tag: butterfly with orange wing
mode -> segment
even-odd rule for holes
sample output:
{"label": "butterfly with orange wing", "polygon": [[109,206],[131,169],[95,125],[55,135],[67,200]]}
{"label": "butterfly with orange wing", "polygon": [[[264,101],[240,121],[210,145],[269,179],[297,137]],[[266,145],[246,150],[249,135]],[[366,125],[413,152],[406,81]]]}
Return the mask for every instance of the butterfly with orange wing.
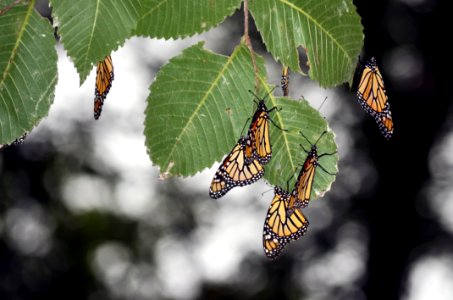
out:
{"label": "butterfly with orange wing", "polygon": [[323,166],[319,164],[318,160],[324,156],[335,155],[337,152],[318,154],[317,144],[322,137],[328,132],[324,131],[319,137],[317,141],[313,144],[309,141],[307,137],[301,132],[300,133],[311,145],[310,151],[307,151],[302,145],[300,145],[307,154],[307,158],[306,158],[298,177],[296,181],[295,187],[292,193],[292,197],[288,205],[289,211],[290,212],[296,208],[302,207],[306,207],[308,205],[311,195],[311,193],[317,167],[320,167],[324,172],[335,177],[336,173],[332,173],[327,171]]}
{"label": "butterfly with orange wing", "polygon": [[110,55],[107,55],[103,61],[98,62],[97,66],[96,77],[95,89],[94,112],[94,117],[96,120],[100,117],[105,99],[111,87],[114,76],[114,70],[112,60]]}
{"label": "butterfly with orange wing", "polygon": [[384,81],[381,73],[377,65],[376,59],[373,56],[364,66],[361,78],[358,87],[357,94],[359,102],[363,109],[373,117],[378,125],[381,132],[386,139],[390,139],[394,130],[392,117],[390,109],[390,106],[384,85]]}
{"label": "butterfly with orange wing", "polygon": [[256,94],[249,90],[258,100],[257,104],[257,108],[253,116],[248,132],[247,137],[250,142],[246,149],[247,157],[252,157],[258,160],[262,165],[267,164],[270,160],[272,156],[272,147],[270,139],[269,126],[269,121],[273,123],[275,126],[281,130],[284,130],[274,122],[269,115],[269,113],[279,108],[275,107],[268,110],[264,100],[271,94],[273,90],[263,98],[259,98]]}
{"label": "butterfly with orange wing", "polygon": [[309,223],[307,218],[303,214],[300,208],[297,208],[290,210],[288,206],[294,196],[293,193],[289,193],[280,187],[276,186],[274,190],[275,195],[268,209],[263,230],[263,248],[266,256],[271,259],[274,259],[279,256],[281,252],[290,242],[298,240],[307,230]]}

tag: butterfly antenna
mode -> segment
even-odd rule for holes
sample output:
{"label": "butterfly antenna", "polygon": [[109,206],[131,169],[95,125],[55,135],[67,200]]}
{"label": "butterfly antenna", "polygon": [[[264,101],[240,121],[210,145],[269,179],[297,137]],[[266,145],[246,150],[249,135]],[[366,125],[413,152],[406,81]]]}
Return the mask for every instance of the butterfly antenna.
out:
{"label": "butterfly antenna", "polygon": [[318,111],[320,111],[326,101],[328,97],[326,96],[322,103],[321,104],[318,109]]}
{"label": "butterfly antenna", "polygon": [[243,127],[241,133],[241,137],[243,134],[244,130],[246,127],[246,126],[248,123],[250,119],[250,117],[248,117]]}
{"label": "butterfly antenna", "polygon": [[314,145],[316,145],[319,141],[327,132],[327,130],[325,130],[319,137],[316,141]]}
{"label": "butterfly antenna", "polygon": [[265,193],[269,193],[268,192],[273,190],[273,188],[267,190],[266,191],[261,193],[261,196],[264,196]]}
{"label": "butterfly antenna", "polygon": [[276,88],[277,87],[279,86],[277,85],[273,87],[269,93],[267,93],[267,95],[262,99],[256,95],[253,91],[249,90],[248,90],[253,96],[259,100],[264,101],[269,95],[273,93],[273,92]]}
{"label": "butterfly antenna", "polygon": [[301,132],[303,131],[300,131],[300,133],[306,140],[310,145],[312,144],[308,138]]}

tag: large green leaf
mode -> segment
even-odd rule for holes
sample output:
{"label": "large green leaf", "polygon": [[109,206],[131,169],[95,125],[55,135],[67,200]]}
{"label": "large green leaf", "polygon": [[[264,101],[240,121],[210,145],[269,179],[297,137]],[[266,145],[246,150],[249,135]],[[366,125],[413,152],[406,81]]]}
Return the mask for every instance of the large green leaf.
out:
{"label": "large green leaf", "polygon": [[54,98],[54,92],[57,79],[57,55],[55,49],[55,41],[52,28],[47,20],[42,18],[35,10],[32,2],[28,5],[17,5],[6,11],[0,17],[0,140],[0,144],[6,144],[11,142],[33,128],[41,118],[47,115]]}
{"label": "large green leaf", "polygon": [[310,70],[309,74],[311,78],[318,81],[323,86],[332,86],[346,82],[351,82],[358,57],[363,45],[363,29],[360,22],[360,18],[351,0],[250,0],[250,9],[267,48],[276,60],[296,71],[301,72],[297,47],[302,46],[307,53]]}
{"label": "large green leaf", "polygon": [[61,41],[75,65],[79,73],[81,83],[83,83],[95,63],[102,60],[113,51],[123,44],[126,38],[130,36],[138,21],[142,13],[143,6],[142,1],[132,0],[110,1],[112,0],[51,0],[53,11],[53,15],[59,27],[58,31],[61,36]]}
{"label": "large green leaf", "polygon": [[[174,58],[160,70],[156,79],[152,85],[146,113],[145,129],[146,141],[152,161],[164,171],[172,165],[170,174],[188,176],[211,166],[215,161],[220,159],[236,142],[247,119],[251,115],[253,103],[248,90],[254,88],[254,79],[253,68],[248,49],[244,46],[237,47],[230,57],[221,56],[204,50],[200,43],[185,50],[181,55]],[[263,62],[259,59],[261,70],[263,70]]]}
{"label": "large green leaf", "polygon": [[163,38],[167,39],[172,38],[177,38],[190,36],[207,30],[217,25],[221,22],[228,16],[232,15],[235,10],[239,8],[242,0],[224,0],[220,1],[210,0],[194,0],[190,1],[184,0],[149,0],[149,3],[144,14],[137,27],[137,34],[152,37]]}
{"label": "large green leaf", "polygon": [[[252,100],[253,96],[247,91],[255,86],[253,67],[248,49],[242,45],[237,47],[230,57],[220,56],[202,49],[202,43],[186,49],[180,56],[174,58],[160,70],[155,81],[152,85],[146,113],[145,128],[146,143],[152,161],[160,167],[161,171],[173,175],[189,176],[210,166],[216,161],[220,161],[233,147],[239,138],[242,129],[256,108]],[[274,98],[271,94],[266,101],[269,108],[276,106],[282,109],[270,113],[274,122],[280,127],[289,130],[284,132],[272,125],[270,129],[274,155],[270,163],[265,166],[265,178],[271,183],[286,187],[287,180],[291,178],[292,185],[306,156],[299,144],[303,144],[307,150],[311,147],[298,132],[302,131],[313,143],[327,127],[325,119],[305,101],[297,101],[284,98]],[[333,181],[334,177],[319,171],[314,184],[315,190],[324,191]],[[333,134],[329,133],[318,142],[320,153],[335,151],[336,146],[333,140]],[[322,157],[321,163],[328,171],[335,172],[338,155]],[[261,91],[262,96],[270,92],[270,88],[265,81],[265,74],[261,71],[259,77],[266,91]],[[263,58],[257,57],[257,64],[260,70],[264,70]]]}

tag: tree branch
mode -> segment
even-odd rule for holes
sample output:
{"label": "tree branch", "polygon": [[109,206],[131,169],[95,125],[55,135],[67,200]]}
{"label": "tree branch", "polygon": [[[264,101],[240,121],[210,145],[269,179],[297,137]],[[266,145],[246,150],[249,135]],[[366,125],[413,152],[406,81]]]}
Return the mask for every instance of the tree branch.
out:
{"label": "tree branch", "polygon": [[255,88],[258,92],[260,85],[258,67],[257,67],[255,55],[249,34],[249,21],[248,16],[249,18],[248,0],[244,0],[244,40],[249,50],[251,55],[255,78]]}

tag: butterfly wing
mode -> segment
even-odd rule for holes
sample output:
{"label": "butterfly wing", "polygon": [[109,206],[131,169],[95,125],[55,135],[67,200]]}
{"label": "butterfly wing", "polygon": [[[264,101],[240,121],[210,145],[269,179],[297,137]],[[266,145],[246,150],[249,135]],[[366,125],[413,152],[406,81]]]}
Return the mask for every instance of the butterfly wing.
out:
{"label": "butterfly wing", "polygon": [[256,159],[262,164],[267,164],[270,160],[272,156],[272,150],[269,133],[269,117],[267,108],[263,100],[260,100],[256,111],[252,119],[247,136],[251,143],[251,150],[247,150],[247,153],[251,152]]}
{"label": "butterfly wing", "polygon": [[382,112],[378,114],[376,114],[375,119],[378,125],[381,132],[386,139],[390,139],[392,135],[394,130],[393,126],[393,122],[389,104],[387,102],[387,106],[386,109]]}
{"label": "butterfly wing", "polygon": [[96,80],[95,89],[94,112],[94,117],[97,121],[101,114],[104,101],[111,87],[114,76],[114,72],[112,60],[110,54],[102,61],[97,64]]}
{"label": "butterfly wing", "polygon": [[309,224],[309,222],[300,209],[295,209],[291,215],[287,213],[289,200],[292,196],[279,187],[275,187],[275,194],[267,213],[264,225],[263,234],[263,246],[266,256],[271,259],[277,258],[287,244],[298,239],[305,234]]}
{"label": "butterfly wing", "polygon": [[295,187],[292,193],[294,197],[291,198],[288,206],[289,208],[289,212],[295,208],[304,207],[308,205],[310,199],[314,178],[316,170],[317,159],[317,154],[316,149],[312,149],[308,154],[308,155],[299,174],[298,178],[296,182]]}
{"label": "butterfly wing", "polygon": [[381,131],[385,138],[390,139],[393,133],[393,123],[390,110],[390,106],[384,85],[384,81],[378,67],[375,59],[371,58],[365,65],[360,82],[358,87],[357,94],[359,102],[364,110],[374,117]]}
{"label": "butterfly wing", "polygon": [[243,186],[254,183],[264,175],[264,169],[258,160],[254,159],[247,159],[245,155],[247,140],[243,137],[241,137],[238,142],[224,160],[216,172],[212,181],[209,192],[210,197],[216,199],[221,197],[227,193],[228,191],[237,186]]}
{"label": "butterfly wing", "polygon": [[383,111],[386,106],[388,99],[385,89],[383,79],[378,67],[375,59],[371,58],[365,65],[360,82],[358,88],[357,94],[359,101],[364,110],[368,112],[372,116]]}

